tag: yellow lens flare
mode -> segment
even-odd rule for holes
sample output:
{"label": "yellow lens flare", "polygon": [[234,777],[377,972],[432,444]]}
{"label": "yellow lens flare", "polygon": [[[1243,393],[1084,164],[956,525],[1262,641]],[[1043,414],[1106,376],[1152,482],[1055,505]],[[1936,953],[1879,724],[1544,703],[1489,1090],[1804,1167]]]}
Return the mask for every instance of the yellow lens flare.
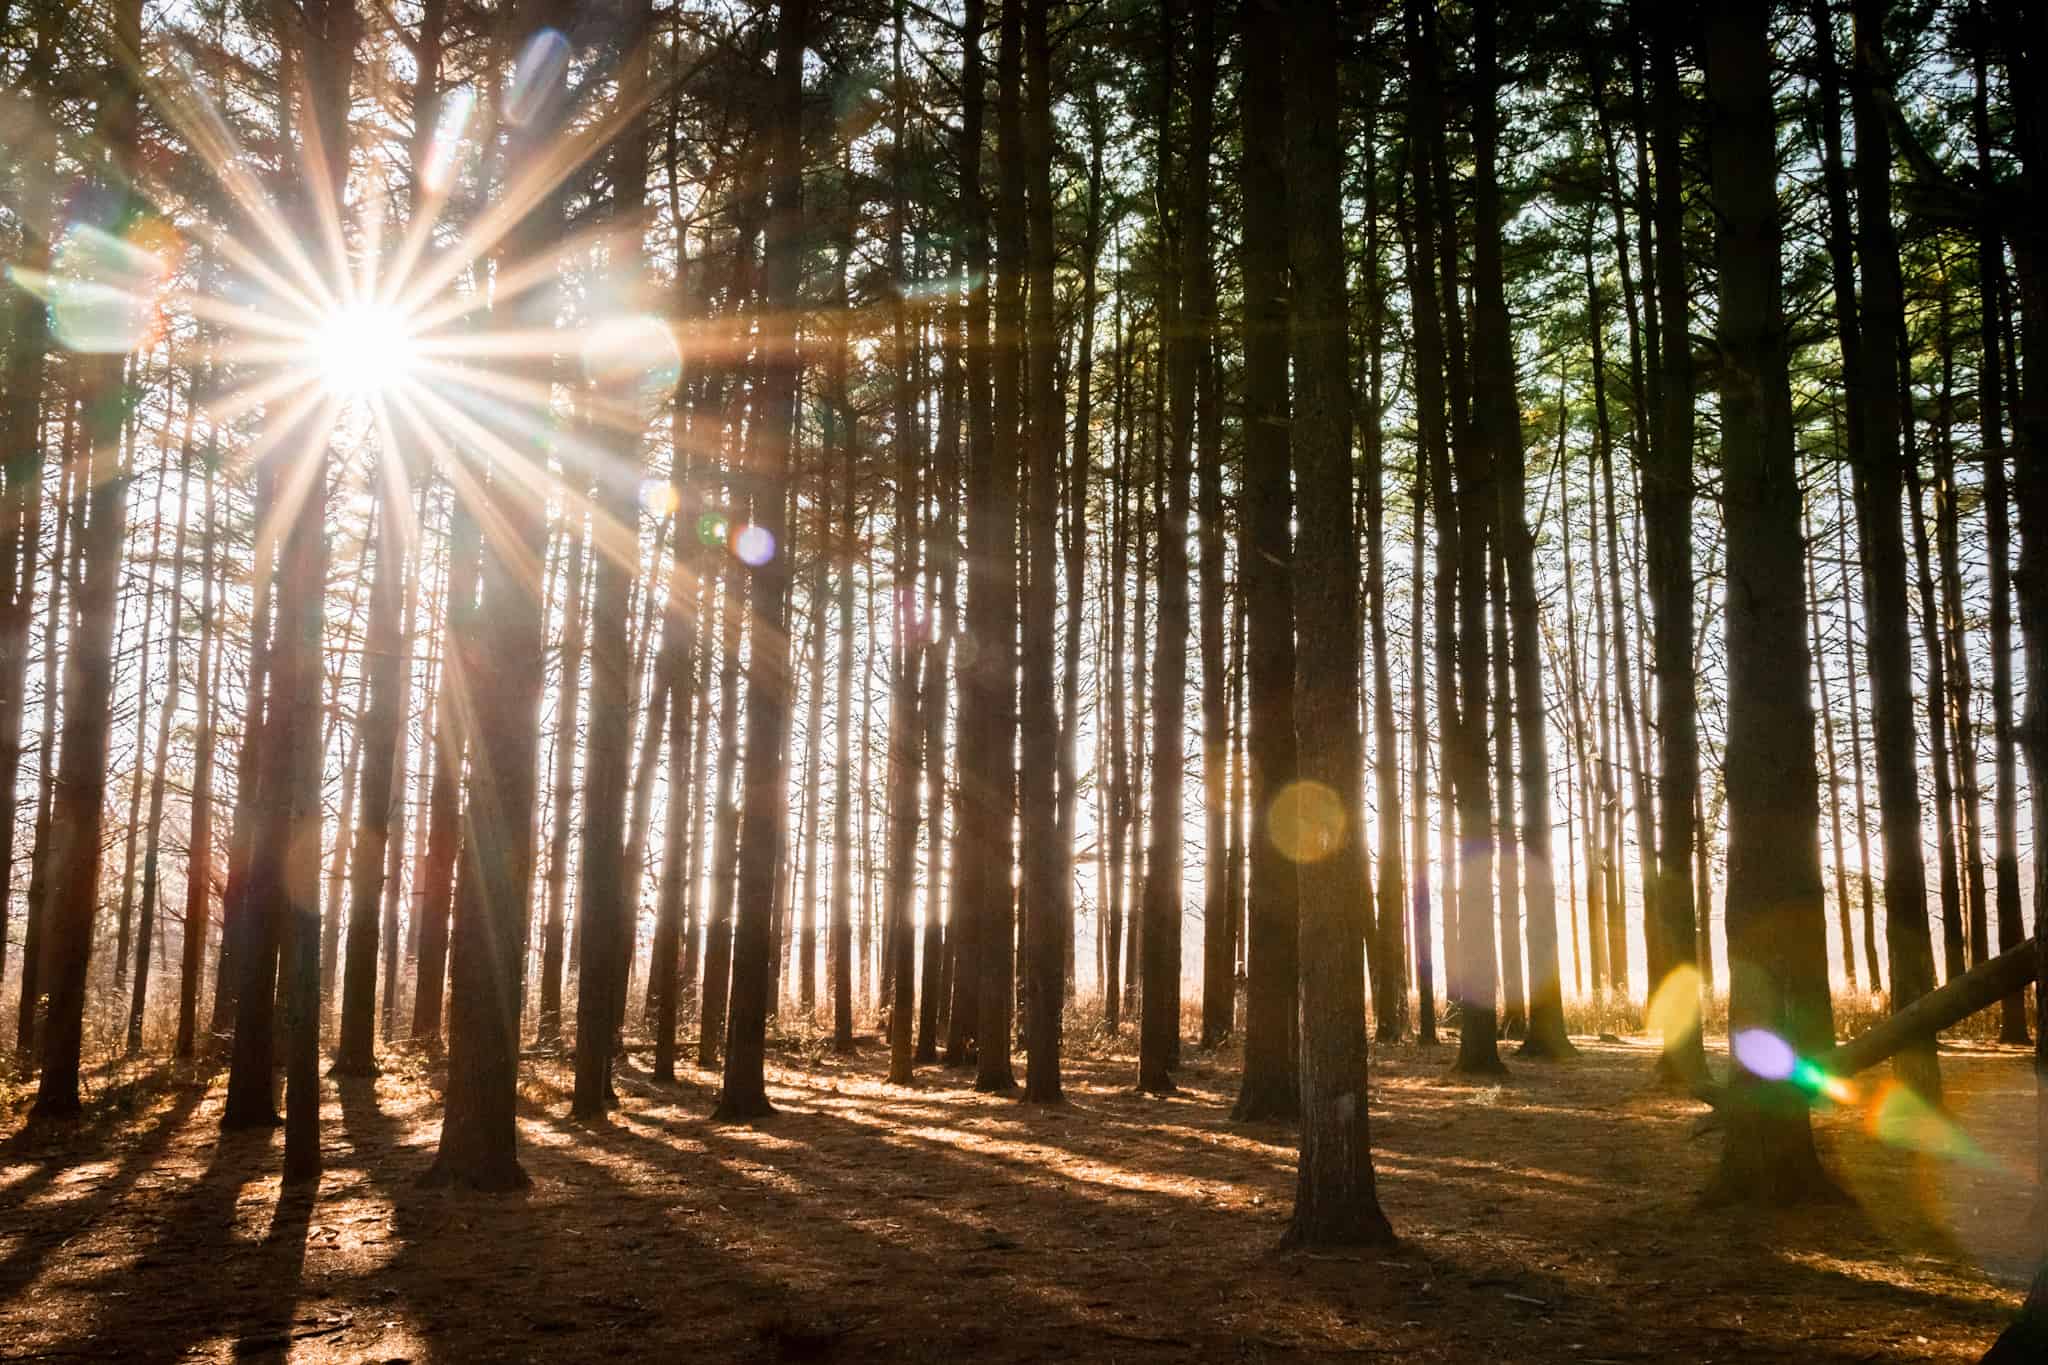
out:
{"label": "yellow lens flare", "polygon": [[1701,974],[1692,965],[1681,965],[1669,972],[1653,993],[1648,1008],[1648,1020],[1652,1034],[1668,1042],[1676,1041],[1699,1031],[1701,1024]]}
{"label": "yellow lens flare", "polygon": [[1269,805],[1266,820],[1267,834],[1276,849],[1291,862],[1308,863],[1322,860],[1338,849],[1346,832],[1346,816],[1341,799],[1329,786],[1305,778],[1282,787]]}

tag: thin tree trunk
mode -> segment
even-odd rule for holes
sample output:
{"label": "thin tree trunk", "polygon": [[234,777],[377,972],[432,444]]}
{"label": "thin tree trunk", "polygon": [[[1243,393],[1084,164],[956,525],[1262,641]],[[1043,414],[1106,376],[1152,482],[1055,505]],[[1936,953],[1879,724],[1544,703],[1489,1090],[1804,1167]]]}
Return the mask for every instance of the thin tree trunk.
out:
{"label": "thin tree trunk", "polygon": [[[986,435],[972,454],[968,538],[970,565],[968,628],[975,645],[973,665],[962,682],[962,703],[970,719],[961,754],[961,782],[972,793],[970,855],[978,869],[968,897],[978,906],[977,1090],[1007,1093],[1015,1084],[1011,1061],[1014,978],[1014,909],[1010,887],[1016,773],[1013,748],[1017,726],[1013,641],[1017,621],[1016,470],[1014,459],[1019,422],[1025,189],[1022,176],[1020,88],[1022,17],[1016,4],[1003,5],[997,64],[999,176],[996,234],[997,298],[994,336],[987,341],[992,360],[991,416]],[[985,277],[988,263],[977,215],[970,217],[970,268]],[[969,0],[967,32],[977,32],[982,5]],[[978,348],[970,331],[970,357]]]}
{"label": "thin tree trunk", "polygon": [[1858,992],[1855,943],[1846,870],[1832,697],[1830,689],[1810,523],[1802,508],[1802,538],[1806,545],[1805,562],[1809,616],[1825,754],[1831,840],[1838,904],[1838,928],[1841,939],[1845,978],[1852,994]]}
{"label": "thin tree trunk", "polygon": [[210,432],[203,513],[199,652],[195,680],[195,699],[200,713],[194,745],[178,1019],[174,1055],[183,1061],[196,1054],[198,992],[210,919],[214,875],[213,838],[213,779],[216,739],[213,684],[215,649],[214,589],[216,542],[215,503],[217,433]]}
{"label": "thin tree trunk", "polygon": [[[565,572],[564,625],[560,647],[555,762],[551,789],[553,810],[548,848],[537,1042],[543,1048],[559,1047],[561,1039],[565,923],[569,877],[570,843],[576,784],[585,631],[585,509],[581,498],[569,498],[569,542]],[[583,906],[578,906],[578,930],[583,926]]]}
{"label": "thin tree trunk", "polygon": [[[1994,227],[1981,228],[1976,245],[1979,287],[1980,366],[1977,384],[1989,602],[1989,648],[1992,664],[1991,720],[1994,743],[1993,856],[1996,879],[1996,912],[2000,952],[2019,946],[2025,935],[2017,852],[2017,783],[2011,658],[2012,652],[2011,512],[2001,399],[2004,393],[2000,319],[2007,311],[2003,242]],[[1979,177],[1989,183],[1991,150],[1987,64],[1982,43],[1974,54],[1973,128]],[[2002,1001],[2000,1040],[2024,1045],[2028,1040],[2024,994],[2018,992]]]}
{"label": "thin tree trunk", "polygon": [[[146,1004],[151,939],[156,930],[163,811],[170,735],[180,704],[184,609],[183,598],[189,498],[189,480],[193,455],[190,424],[192,413],[189,405],[179,467],[179,490],[171,596],[171,633],[165,695],[161,708],[151,780],[133,986],[126,1029],[126,1051],[131,1056],[140,1051],[144,1010]],[[206,705],[206,695],[199,695],[200,706]]]}

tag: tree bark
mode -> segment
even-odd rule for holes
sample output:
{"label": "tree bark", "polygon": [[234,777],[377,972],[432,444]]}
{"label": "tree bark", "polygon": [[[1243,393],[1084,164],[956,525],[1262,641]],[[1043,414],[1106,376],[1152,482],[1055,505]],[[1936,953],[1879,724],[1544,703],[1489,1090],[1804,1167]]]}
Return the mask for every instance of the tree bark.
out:
{"label": "tree bark", "polygon": [[[1769,1028],[1802,1054],[1825,1047],[1833,1035],[1826,966],[1824,889],[1819,868],[1817,783],[1810,698],[1804,688],[1783,687],[1783,678],[1807,675],[1798,490],[1782,303],[1776,129],[1771,89],[1770,5],[1764,0],[1741,0],[1707,13],[1704,38],[1711,193],[1717,210],[1718,342],[1723,359],[1721,454],[1726,531],[1728,698],[1727,783],[1730,819],[1726,921],[1731,972],[1730,1029]],[[1709,1197],[1770,1207],[1822,1197],[1833,1188],[1820,1167],[1805,1103],[1792,1089],[1736,1066],[1732,1080],[1738,1097]]]}
{"label": "tree bark", "polygon": [[[1339,56],[1342,47],[1340,6],[1333,2],[1295,8],[1285,60],[1285,110],[1291,353],[1296,381],[1292,448],[1301,490],[1296,578],[1298,619],[1317,623],[1299,639],[1295,715],[1304,790],[1318,783],[1329,806],[1319,826],[1300,828],[1301,1139],[1295,1206],[1283,1241],[1288,1245],[1386,1244],[1394,1235],[1378,1204],[1371,1154],[1362,957],[1372,931],[1365,904],[1358,685],[1358,566],[1352,519],[1351,421],[1342,216]],[[1162,589],[1174,582],[1171,561],[1162,555]],[[1170,524],[1161,549],[1181,539]],[[1160,807],[1169,819],[1178,815],[1177,803]],[[1173,632],[1171,620],[1162,617],[1162,639]]]}
{"label": "tree bark", "polygon": [[772,201],[765,236],[762,323],[761,442],[754,452],[757,524],[769,535],[770,557],[752,573],[751,610],[755,631],[749,669],[745,787],[737,874],[733,976],[723,1080],[715,1117],[727,1121],[756,1119],[773,1112],[765,1091],[765,1027],[769,1004],[770,922],[778,832],[785,819],[783,772],[790,688],[788,639],[784,632],[789,575],[786,495],[798,434],[795,413],[800,364],[796,351],[796,314],[804,221],[801,185],[802,67],[808,21],[809,0],[783,0],[777,10],[776,63],[770,90],[768,183]]}
{"label": "tree bark", "polygon": [[[1882,46],[1882,6],[1854,0],[1856,62],[1852,65],[1851,100],[1857,150],[1853,174],[1861,293],[1860,404],[1865,412],[1865,446],[1852,468],[1865,570],[1866,662],[1872,689],[1872,715],[1884,851],[1885,899],[1892,1007],[1895,1011],[1934,987],[1932,948],[1928,928],[1908,619],[1905,550],[1901,524],[1902,460],[1898,372],[1904,325],[1898,251],[1891,221],[1891,148],[1880,102],[1891,78]],[[1932,1042],[1895,1060],[1899,1075],[1931,1102],[1940,1099],[1940,1077]]]}
{"label": "tree bark", "polygon": [[[1300,1111],[1298,873],[1270,836],[1269,815],[1274,802],[1296,779],[1294,595],[1288,333],[1289,301],[1285,141],[1286,78],[1282,45],[1268,25],[1276,16],[1271,7],[1247,3],[1241,12],[1241,157],[1244,390],[1244,452],[1239,525],[1239,571],[1247,608],[1247,801],[1258,829],[1249,846],[1247,894],[1247,970],[1244,1062],[1233,1118],[1242,1121],[1294,1118]],[[1113,592],[1121,603],[1122,543],[1117,544]],[[1110,961],[1113,992],[1116,962],[1113,926]],[[1121,659],[1121,642],[1113,640],[1112,653]],[[1112,695],[1113,715],[1122,697]]]}

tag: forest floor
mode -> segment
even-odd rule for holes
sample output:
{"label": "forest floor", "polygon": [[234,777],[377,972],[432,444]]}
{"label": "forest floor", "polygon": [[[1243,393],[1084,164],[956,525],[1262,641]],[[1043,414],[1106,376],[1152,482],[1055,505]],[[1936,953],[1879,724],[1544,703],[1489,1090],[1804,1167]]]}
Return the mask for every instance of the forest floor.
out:
{"label": "forest floor", "polygon": [[1391,1249],[1305,1254],[1276,1252],[1295,1183],[1291,1129],[1229,1122],[1237,1054],[1187,1051],[1177,1096],[1134,1095],[1128,1056],[1071,1057],[1065,1106],[1047,1109],[974,1094],[965,1075],[932,1067],[917,1090],[882,1085],[886,1051],[871,1040],[851,1059],[792,1049],[773,1058],[769,1088],[780,1115],[755,1128],[711,1123],[716,1074],[691,1071],[675,1089],[649,1085],[640,1055],[621,1077],[623,1107],[606,1127],[567,1122],[567,1064],[528,1061],[520,1152],[533,1188],[505,1197],[418,1189],[439,1134],[438,1079],[421,1059],[396,1056],[378,1081],[327,1086],[324,1176],[315,1195],[279,1189],[280,1135],[217,1132],[224,1079],[146,1070],[100,1078],[85,1127],[59,1138],[0,1142],[0,1359],[394,1361],[662,1359],[753,1360],[1298,1360],[1338,1354],[1431,1361],[1971,1361],[1983,1351],[2022,1297],[2023,1223],[2032,1198],[2033,1081],[2025,1053],[1976,1043],[1943,1048],[1950,1121],[1872,1103],[1819,1118],[1823,1154],[1851,1199],[1814,1209],[1740,1213],[1697,1206],[1719,1139],[1688,1137],[1702,1106],[1651,1087],[1649,1044],[1582,1042],[1574,1064],[1515,1063],[1502,1083],[1470,1085],[1447,1074],[1450,1048],[1376,1047],[1371,1104],[1380,1193],[1401,1241]]}

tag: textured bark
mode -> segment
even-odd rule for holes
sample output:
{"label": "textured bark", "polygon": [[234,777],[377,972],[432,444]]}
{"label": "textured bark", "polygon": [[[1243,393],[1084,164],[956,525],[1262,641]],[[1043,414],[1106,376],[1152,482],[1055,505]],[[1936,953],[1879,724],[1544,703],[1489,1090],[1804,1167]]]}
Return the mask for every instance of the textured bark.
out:
{"label": "textured bark", "polygon": [[[1498,1053],[1498,975],[1494,936],[1495,852],[1487,754],[1489,679],[1487,612],[1489,556],[1498,534],[1499,513],[1495,466],[1501,429],[1499,408],[1488,369],[1488,332],[1476,325],[1469,369],[1456,359],[1463,351],[1462,339],[1446,348],[1451,358],[1455,488],[1439,487],[1438,498],[1455,497],[1458,527],[1457,546],[1456,708],[1448,716],[1446,755],[1456,806],[1459,873],[1456,949],[1460,977],[1453,991],[1460,1015],[1460,1046],[1456,1069],[1467,1074],[1498,1074],[1503,1068]],[[1443,226],[1439,246],[1447,333],[1458,329],[1457,252],[1452,204],[1444,186],[1444,157],[1438,157],[1437,209]],[[1423,37],[1426,50],[1438,47],[1431,15],[1424,13]]]}
{"label": "textured bark", "polygon": [[[87,978],[102,859],[102,835],[112,697],[114,633],[130,471],[120,465],[123,357],[94,356],[81,363],[82,434],[92,471],[74,495],[81,572],[76,579],[76,622],[63,665],[63,713],[59,763],[52,786],[48,863],[47,942],[42,947],[49,1003],[41,1038],[41,1073],[30,1122],[67,1119],[80,1113],[79,1075]],[[101,113],[99,134],[117,167],[133,150],[139,93],[125,75],[114,75],[113,92]],[[139,0],[122,0],[114,12],[117,40],[139,43]],[[25,1016],[31,1013],[33,996],[25,994]]]}
{"label": "textured bark", "polygon": [[[1360,441],[1363,447],[1362,492],[1365,563],[1364,597],[1373,684],[1371,712],[1365,719],[1372,733],[1378,864],[1373,884],[1377,938],[1374,951],[1373,1004],[1378,1041],[1397,1041],[1406,1034],[1410,976],[1407,963],[1406,896],[1403,862],[1399,748],[1394,719],[1391,659],[1386,622],[1384,422],[1383,347],[1386,328],[1386,285],[1381,269],[1381,178],[1376,127],[1369,127],[1366,139],[1366,366]],[[1383,113],[1384,70],[1376,66],[1372,73],[1369,115],[1376,123]]]}
{"label": "textured bark", "polygon": [[786,496],[798,433],[794,417],[800,364],[796,352],[796,313],[804,223],[801,184],[802,67],[809,0],[783,0],[777,10],[776,63],[769,94],[768,185],[772,201],[765,234],[761,332],[760,442],[752,451],[757,523],[772,537],[773,556],[753,570],[750,597],[754,636],[749,668],[745,784],[735,896],[733,975],[722,1086],[714,1117],[728,1121],[758,1118],[772,1112],[765,1090],[765,1027],[769,1004],[770,922],[779,831],[784,821],[784,769],[790,687],[790,658],[784,618],[790,573]]}
{"label": "textured bark", "polygon": [[[39,1019],[46,979],[42,970],[48,915],[55,768],[53,762],[60,706],[43,705],[38,745],[36,810],[31,851],[31,874],[26,896],[16,1042],[16,1067],[25,1075],[38,1064]],[[74,521],[74,485],[89,469],[89,461],[76,459],[77,412],[75,403],[67,399],[60,458],[53,533],[52,580],[45,604],[44,641],[54,640],[70,602],[64,586],[77,581],[77,562],[83,536],[70,536]],[[59,650],[43,649],[42,697],[59,698]]]}
{"label": "textured bark", "polygon": [[[967,613],[974,660],[962,680],[962,707],[970,719],[962,739],[960,765],[969,814],[966,854],[978,868],[968,894],[975,907],[977,956],[976,1089],[1003,1092],[1015,1086],[1011,1060],[1014,912],[1011,884],[1014,795],[1016,578],[1016,438],[1019,427],[1024,195],[1021,157],[1010,153],[1020,145],[1021,14],[1016,4],[1003,5],[997,64],[997,132],[1001,166],[996,213],[996,314],[994,335],[986,342],[992,362],[989,435],[971,455],[969,533],[970,572]],[[986,277],[989,263],[978,222],[969,222],[970,271]],[[981,5],[970,3],[967,31],[977,31]],[[976,349],[970,316],[970,356]]]}
{"label": "textured bark", "polygon": [[[1851,72],[1851,102],[1857,149],[1853,172],[1861,307],[1860,392],[1851,398],[1865,410],[1865,446],[1852,462],[1865,581],[1866,665],[1872,688],[1872,721],[1879,792],[1892,1009],[1899,1009],[1934,987],[1933,956],[1929,934],[1908,618],[1905,549],[1901,520],[1903,460],[1899,441],[1903,423],[1897,374],[1904,324],[1898,251],[1891,220],[1891,147],[1880,100],[1889,86],[1888,62],[1882,50],[1882,6],[1855,0],[1856,59]],[[1899,1075],[1932,1102],[1940,1096],[1940,1079],[1932,1041],[1895,1059]]]}
{"label": "textured bark", "polygon": [[[853,947],[851,901],[855,851],[852,838],[852,768],[849,745],[853,731],[852,685],[856,669],[853,626],[853,565],[856,557],[857,521],[855,480],[856,418],[847,394],[849,330],[839,326],[829,357],[833,409],[844,415],[840,436],[845,507],[839,531],[840,559],[835,595],[837,627],[836,647],[835,786],[833,825],[833,863],[828,932],[829,977],[833,1003],[834,1050],[849,1051],[853,1048]],[[846,271],[851,267],[850,219],[838,251],[837,289],[841,315],[845,313]]]}
{"label": "textured bark", "polygon": [[913,917],[920,782],[925,725],[918,706],[926,650],[918,607],[920,490],[918,470],[924,459],[915,416],[915,333],[906,295],[910,281],[905,262],[908,204],[905,174],[907,106],[902,97],[903,0],[894,3],[894,74],[899,95],[893,113],[892,193],[887,252],[890,274],[904,286],[894,290],[890,310],[891,448],[894,455],[892,537],[891,627],[893,636],[887,769],[884,934],[891,1084],[906,1085],[913,1079],[915,966]]}
{"label": "textured bark", "polygon": [[[1776,191],[1776,123],[1771,94],[1770,5],[1763,0],[1740,0],[1708,14],[1704,41],[1719,300],[1717,339],[1723,360],[1721,453],[1726,532],[1728,696],[1727,786],[1730,818],[1726,922],[1731,969],[1730,1028],[1770,1028],[1803,1054],[1831,1042],[1811,702],[1805,689],[1782,686],[1785,676],[1804,677],[1808,668],[1801,587],[1803,566],[1780,269],[1780,211]],[[1732,1080],[1735,1100],[1710,1196],[1768,1207],[1820,1197],[1833,1189],[1820,1167],[1803,1096],[1736,1066]]]}
{"label": "textured bark", "polygon": [[1270,836],[1266,812],[1296,777],[1294,706],[1295,657],[1289,413],[1284,54],[1267,25],[1274,13],[1251,3],[1242,10],[1241,160],[1244,383],[1244,453],[1239,526],[1239,573],[1247,606],[1247,798],[1257,829],[1249,844],[1247,895],[1247,979],[1243,1069],[1233,1117],[1244,1122],[1299,1114],[1298,875]]}
{"label": "textured bark", "polygon": [[1055,154],[1049,0],[1029,0],[1024,20],[1026,104],[1023,147],[1028,185],[1027,269],[1030,285],[1026,332],[1029,349],[1029,437],[1025,450],[1029,495],[1023,517],[1030,569],[1023,602],[1020,799],[1022,807],[1026,973],[1026,1100],[1052,1104],[1061,1101],[1061,1029],[1072,926],[1065,919],[1072,869],[1059,841],[1057,774],[1059,739],[1055,692],[1056,543],[1059,502],[1058,477],[1065,434],[1063,402],[1056,358],[1059,340],[1054,289],[1055,237],[1050,168]]}
{"label": "textured bark", "polygon": [[[607,438],[610,446],[591,461],[594,561],[590,629],[590,715],[585,743],[585,784],[578,914],[584,949],[578,986],[572,1116],[587,1121],[601,1119],[612,1097],[611,1070],[624,1009],[640,883],[628,848],[627,801],[632,783],[633,693],[638,671],[629,634],[631,598],[639,567],[639,476],[645,461],[636,424]],[[614,146],[610,157],[615,226],[634,228],[634,245],[614,249],[608,286],[619,298],[635,298],[641,264],[637,227],[646,189],[653,119],[642,110]],[[646,38],[653,30],[652,0],[633,0],[627,6],[619,46],[626,55],[619,77],[622,102],[634,103],[648,82]],[[629,412],[637,394],[598,392],[596,401]],[[559,743],[574,745],[574,731],[563,730]],[[565,672],[564,690],[574,690],[575,678]]]}
{"label": "textured bark", "polygon": [[[1638,0],[1638,11],[1649,29],[1652,94],[1649,123],[1656,160],[1654,216],[1656,229],[1655,284],[1658,371],[1654,390],[1656,435],[1642,464],[1642,507],[1652,607],[1650,654],[1654,663],[1659,826],[1654,867],[1657,886],[1647,908],[1659,918],[1662,962],[1667,974],[1700,967],[1692,867],[1699,782],[1698,704],[1695,680],[1694,461],[1695,405],[1681,141],[1682,106],[1677,67],[1684,18],[1669,8]],[[1667,1075],[1695,1079],[1707,1069],[1699,1027],[1665,1038],[1660,1067]]]}
{"label": "textured bark", "polygon": [[[1193,339],[1182,325],[1185,240],[1178,251],[1169,248],[1157,305],[1166,396],[1162,489],[1157,522],[1157,604],[1150,745],[1150,823],[1138,947],[1141,980],[1138,1089],[1168,1094],[1178,1037],[1179,924],[1182,912],[1185,671],[1189,620],[1189,569],[1186,541],[1195,372]],[[1176,75],[1177,23],[1171,5],[1160,9],[1161,63],[1155,179],[1163,198],[1178,184],[1171,113]],[[1178,226],[1183,239],[1189,229],[1184,221]]]}
{"label": "textured bark", "polygon": [[[471,628],[474,656],[463,663],[474,722],[470,760],[474,775],[462,828],[465,846],[448,949],[449,1000],[448,1077],[440,1146],[425,1183],[483,1190],[512,1190],[528,1183],[517,1157],[516,1100],[523,933],[534,875],[539,709],[545,678],[546,635],[538,569],[545,557],[546,531],[540,500],[518,479],[496,470],[477,510],[485,525],[480,586],[482,609]],[[559,194],[550,194],[523,217],[506,240],[509,260],[538,249],[560,231],[563,206]],[[557,132],[544,117],[521,129],[506,153],[514,167],[529,165]],[[564,23],[564,0],[546,0],[529,17],[535,25]],[[421,1001],[426,999],[426,945],[423,939]],[[549,372],[543,363],[533,377],[545,385]]]}
{"label": "textured bark", "polygon": [[1210,194],[1217,42],[1213,0],[1194,0],[1190,21],[1195,42],[1188,73],[1189,122],[1185,162],[1180,175],[1184,360],[1196,366],[1195,408],[1190,412],[1200,428],[1196,456],[1199,607],[1204,876],[1201,1041],[1206,1048],[1219,1044],[1232,1030],[1234,996],[1229,912],[1227,844],[1229,719],[1225,691],[1226,616],[1220,403],[1211,356],[1217,327],[1215,274],[1211,258]]}
{"label": "textured bark", "polygon": [[1290,312],[1294,393],[1293,454],[1301,492],[1295,578],[1297,619],[1318,623],[1300,635],[1294,710],[1302,779],[1324,786],[1341,813],[1335,823],[1300,831],[1301,1134],[1295,1207],[1283,1240],[1290,1245],[1385,1244],[1394,1237],[1377,1200],[1371,1155],[1362,959],[1371,928],[1365,905],[1358,685],[1358,565],[1352,521],[1349,372],[1342,217],[1339,75],[1341,8],[1333,1],[1295,8],[1285,60],[1288,256],[1294,286]]}
{"label": "textured bark", "polygon": [[[1080,250],[1081,289],[1078,349],[1074,365],[1075,413],[1072,452],[1067,464],[1062,549],[1067,600],[1058,764],[1059,799],[1055,838],[1062,864],[1061,915],[1068,959],[1064,977],[1065,1002],[1071,1004],[1077,995],[1078,971],[1074,964],[1076,919],[1075,862],[1080,781],[1078,750],[1083,623],[1088,611],[1087,558],[1094,369],[1105,173],[1106,117],[1099,91],[1090,80],[1080,100],[1088,130],[1088,199]],[[1098,893],[1103,886],[1103,864],[1097,856]],[[1096,924],[1100,933],[1102,896],[1098,894]]]}

